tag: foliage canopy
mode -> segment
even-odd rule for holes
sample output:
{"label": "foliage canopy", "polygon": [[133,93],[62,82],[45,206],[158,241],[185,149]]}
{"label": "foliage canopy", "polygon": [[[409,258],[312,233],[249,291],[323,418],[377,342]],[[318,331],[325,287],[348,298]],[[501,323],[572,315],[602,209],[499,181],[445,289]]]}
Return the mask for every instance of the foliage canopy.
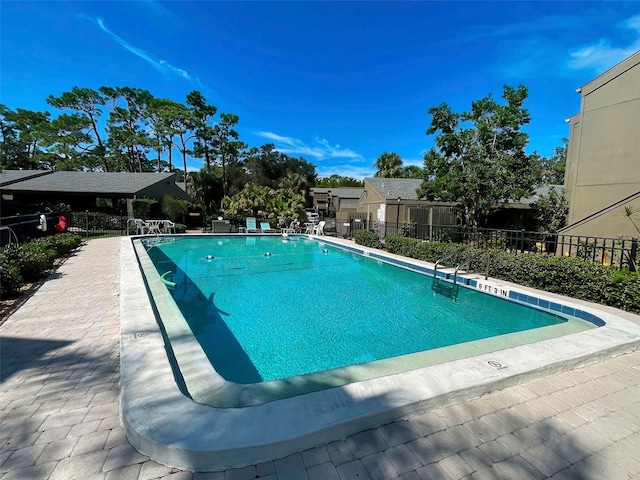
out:
{"label": "foliage canopy", "polygon": [[536,170],[534,160],[525,153],[524,149],[528,142],[528,134],[521,130],[530,120],[528,112],[523,106],[528,90],[523,86],[513,87],[505,85],[503,89],[504,104],[497,103],[490,95],[473,102],[469,111],[455,114],[446,102],[428,109],[432,119],[426,135],[436,135],[435,144],[424,156],[425,179],[417,194],[426,199],[458,202],[459,214],[466,225],[478,225],[484,217],[503,204],[531,195],[536,181]]}

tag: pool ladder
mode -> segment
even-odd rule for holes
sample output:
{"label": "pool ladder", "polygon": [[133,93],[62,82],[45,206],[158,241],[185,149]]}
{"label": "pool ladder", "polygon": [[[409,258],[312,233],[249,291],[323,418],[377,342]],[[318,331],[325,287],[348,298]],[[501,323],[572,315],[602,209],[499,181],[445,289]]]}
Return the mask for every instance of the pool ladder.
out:
{"label": "pool ladder", "polygon": [[[433,277],[434,278],[432,288],[436,293],[440,293],[449,297],[456,301],[458,297],[459,286],[458,281],[458,274],[461,268],[469,265],[475,260],[484,255],[487,256],[485,275],[485,280],[487,280],[490,263],[490,256],[489,251],[483,250],[464,260],[455,267],[452,281],[448,281],[450,274],[446,273],[440,279],[437,274],[439,267],[443,266],[442,262],[456,255],[467,247],[462,247],[437,260],[434,268]],[[470,269],[465,272],[468,273]]]}

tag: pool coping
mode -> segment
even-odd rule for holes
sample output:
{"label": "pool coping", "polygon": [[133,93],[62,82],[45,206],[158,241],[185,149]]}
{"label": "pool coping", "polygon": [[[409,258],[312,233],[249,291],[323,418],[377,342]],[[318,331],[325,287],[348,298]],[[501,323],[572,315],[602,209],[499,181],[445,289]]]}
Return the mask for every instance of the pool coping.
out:
{"label": "pool coping", "polygon": [[[602,327],[517,347],[322,390],[244,408],[220,408],[199,404],[183,394],[174,378],[163,340],[134,250],[131,236],[121,240],[121,420],[128,439],[135,448],[162,464],[190,470],[219,470],[250,465],[279,458],[411,415],[479,396],[488,392],[572,367],[600,360],[615,354],[637,349],[640,345],[640,327],[616,314],[614,308],[580,305],[578,309],[607,322]],[[382,255],[426,269],[430,264],[359,246],[354,246],[353,242],[321,238],[326,242],[357,249],[370,256]],[[575,303],[570,299],[518,287],[519,301],[528,304],[526,292],[536,293],[530,297],[567,306]],[[503,285],[516,292],[513,284],[491,280],[491,285]],[[625,316],[632,318],[640,324],[640,317],[624,312]],[[465,281],[482,279],[468,275]]]}

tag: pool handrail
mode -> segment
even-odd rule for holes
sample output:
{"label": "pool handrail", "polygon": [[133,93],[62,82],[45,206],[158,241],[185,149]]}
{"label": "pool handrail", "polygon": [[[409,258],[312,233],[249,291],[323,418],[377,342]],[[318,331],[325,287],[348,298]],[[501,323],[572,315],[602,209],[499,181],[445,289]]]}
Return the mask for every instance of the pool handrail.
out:
{"label": "pool handrail", "polygon": [[437,271],[440,263],[452,257],[460,252],[466,248],[466,246],[462,246],[460,247],[454,251],[436,260],[434,268],[434,279],[436,279],[437,275]]}
{"label": "pool handrail", "polygon": [[490,264],[490,258],[491,258],[489,250],[483,250],[466,259],[462,262],[456,266],[454,273],[453,282],[455,293],[453,297],[455,301],[457,299],[458,285],[457,281],[458,273],[461,267],[470,264],[474,260],[482,256],[483,255],[488,254],[486,267],[485,274],[485,281],[488,277],[488,273]]}

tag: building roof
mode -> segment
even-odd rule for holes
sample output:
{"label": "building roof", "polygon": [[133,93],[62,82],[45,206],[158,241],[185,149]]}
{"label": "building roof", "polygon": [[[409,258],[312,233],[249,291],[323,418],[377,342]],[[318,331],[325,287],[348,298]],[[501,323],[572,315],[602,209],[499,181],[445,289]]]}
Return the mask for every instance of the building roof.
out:
{"label": "building roof", "polygon": [[416,192],[422,183],[422,179],[396,178],[389,178],[371,177],[364,180],[370,185],[384,198],[388,200],[400,198],[404,200],[420,200]]}
{"label": "building roof", "polygon": [[598,89],[598,88],[639,64],[640,64],[640,50],[626,58],[606,71],[599,75],[577,90],[583,97]]}
{"label": "building roof", "polygon": [[543,185],[534,189],[533,195],[529,197],[519,199],[518,201],[512,202],[507,205],[512,207],[520,205],[529,206],[533,203],[538,201],[540,197],[548,195],[552,188],[559,194],[562,194],[564,191],[564,185]]}
{"label": "building roof", "polygon": [[132,195],[151,186],[161,182],[174,183],[175,173],[141,173],[119,172],[88,172],[70,171],[52,172],[48,174],[29,178],[5,186],[4,179],[6,174],[11,177],[15,171],[3,171],[0,175],[4,192],[48,192],[71,193],[83,193],[113,195]]}
{"label": "building roof", "polygon": [[[366,182],[370,185],[382,196],[387,200],[397,200],[398,197],[404,200],[419,200],[417,191],[423,181],[419,179],[395,178],[382,178],[374,177],[372,178],[367,178]],[[533,195],[508,204],[511,207],[528,207],[533,203],[539,200],[540,196],[547,195],[552,188],[561,194],[564,190],[563,185],[543,185],[535,189]],[[452,202],[439,202],[449,204]]]}
{"label": "building roof", "polygon": [[315,188],[311,188],[312,193],[327,193],[330,191],[333,196],[341,198],[350,198],[359,199],[364,191],[364,187],[341,187],[329,188],[321,187]]}
{"label": "building roof", "polygon": [[0,173],[0,186],[2,187],[25,180],[30,178],[53,173],[52,171],[44,170],[2,170]]}

